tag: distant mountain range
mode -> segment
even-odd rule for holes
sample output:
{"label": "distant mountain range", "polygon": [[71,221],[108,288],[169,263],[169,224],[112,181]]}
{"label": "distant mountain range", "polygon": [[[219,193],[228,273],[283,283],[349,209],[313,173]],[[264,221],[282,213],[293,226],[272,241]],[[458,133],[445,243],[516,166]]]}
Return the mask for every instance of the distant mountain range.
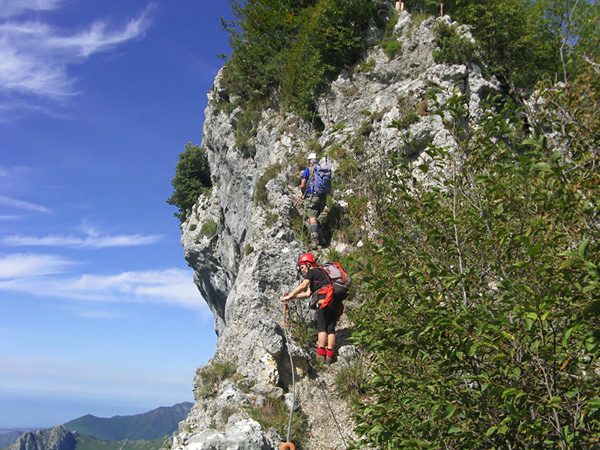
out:
{"label": "distant mountain range", "polygon": [[141,450],[157,450],[164,447],[165,437],[171,434],[177,430],[179,422],[187,416],[193,404],[189,401],[169,407],[161,407],[143,414],[128,416],[116,416],[109,418],[99,418],[91,415],[87,415],[48,430],[29,431],[19,435],[14,431],[0,432],[0,448],[8,445],[7,450],[75,450]]}
{"label": "distant mountain range", "polygon": [[64,424],[69,431],[75,431],[82,435],[86,435],[104,441],[141,440],[153,440],[172,433],[177,429],[178,425],[188,414],[193,404],[189,401],[169,407],[161,407],[143,414],[128,416],[116,416],[109,418],[99,418],[92,415],[86,415]]}

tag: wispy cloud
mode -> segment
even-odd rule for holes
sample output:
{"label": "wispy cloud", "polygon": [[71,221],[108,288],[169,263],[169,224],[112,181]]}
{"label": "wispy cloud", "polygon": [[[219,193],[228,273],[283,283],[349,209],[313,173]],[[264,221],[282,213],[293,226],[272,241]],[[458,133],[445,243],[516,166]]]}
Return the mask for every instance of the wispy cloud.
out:
{"label": "wispy cloud", "polygon": [[28,10],[41,11],[58,8],[62,2],[48,0],[30,1],[2,2],[0,8],[0,92],[7,94],[33,95],[38,97],[57,98],[75,94],[74,81],[68,74],[67,69],[70,64],[81,63],[92,54],[108,51],[123,43],[142,36],[150,25],[149,14],[155,5],[151,4],[140,15],[119,27],[113,26],[106,21],[99,20],[91,24],[86,30],[79,32],[65,31],[44,22],[27,20],[18,15]]}
{"label": "wispy cloud", "polygon": [[13,0],[7,1],[0,2],[0,18],[15,16],[30,10],[37,11],[53,10],[58,8],[65,0]]}
{"label": "wispy cloud", "polygon": [[131,234],[129,235],[116,235],[112,236],[90,235],[81,237],[70,235],[51,235],[39,237],[34,236],[14,235],[6,236],[0,239],[0,244],[5,246],[22,247],[32,246],[49,247],[78,248],[87,248],[96,249],[112,247],[127,247],[148,245],[156,243],[162,239],[163,235],[151,235]]}
{"label": "wispy cloud", "polygon": [[150,302],[167,304],[192,309],[203,309],[208,312],[206,305],[193,282],[192,273],[188,270],[173,268],[148,271],[131,271],[110,275],[84,274],[76,276],[63,275],[65,268],[77,263],[50,255],[16,254],[0,257],[0,291],[18,292],[37,296],[85,301],[116,303],[139,303]]}
{"label": "wispy cloud", "polygon": [[55,255],[33,254],[12,254],[8,255],[0,255],[0,282],[3,280],[11,280],[17,278],[31,278],[64,273],[66,268],[77,263]]}
{"label": "wispy cloud", "polygon": [[1,195],[0,196],[0,204],[1,204],[18,209],[23,210],[41,212],[47,213],[52,212],[47,207],[26,201],[13,198]]}
{"label": "wispy cloud", "polygon": [[137,234],[130,234],[110,235],[104,234],[95,227],[84,221],[79,228],[83,235],[74,235],[70,234],[66,235],[30,236],[16,234],[4,236],[0,238],[0,245],[16,247],[51,247],[68,248],[97,249],[113,247],[133,247],[153,244],[163,239],[163,235],[153,234],[149,235]]}

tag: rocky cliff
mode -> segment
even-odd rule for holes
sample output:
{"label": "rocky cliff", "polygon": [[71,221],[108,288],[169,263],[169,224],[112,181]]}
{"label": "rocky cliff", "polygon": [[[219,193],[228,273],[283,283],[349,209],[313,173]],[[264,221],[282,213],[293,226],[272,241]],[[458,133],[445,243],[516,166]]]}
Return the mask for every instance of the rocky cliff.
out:
{"label": "rocky cliff", "polygon": [[51,429],[25,433],[13,443],[5,448],[9,450],[74,450],[76,446],[76,440],[77,434],[67,430],[65,426],[61,425]]}
{"label": "rocky cliff", "polygon": [[[213,189],[200,198],[182,226],[182,242],[187,262],[194,270],[194,280],[214,315],[217,346],[216,354],[206,367],[198,369],[194,382],[195,405],[174,436],[173,448],[177,450],[276,449],[285,440],[286,418],[278,432],[264,420],[270,405],[283,400],[289,408],[296,393],[295,418],[303,418],[300,449],[343,449],[352,438],[352,422],[345,400],[336,393],[333,379],[337,370],[360,355],[346,340],[348,323],[344,319],[338,328],[338,362],[331,367],[315,369],[313,351],[292,339],[290,329],[282,326],[283,312],[281,297],[298,283],[296,261],[307,249],[298,231],[303,212],[292,205],[298,196],[299,175],[310,147],[318,147],[336,172],[341,173],[344,162],[334,148],[343,148],[344,158],[358,161],[357,172],[384,167],[389,154],[402,154],[411,158],[425,160],[424,150],[429,142],[452,148],[452,138],[443,128],[440,115],[431,114],[432,103],[427,94],[434,89],[441,106],[457,89],[469,99],[470,115],[479,115],[481,99],[499,89],[495,83],[484,78],[476,65],[437,65],[432,55],[437,46],[432,29],[438,21],[452,22],[449,17],[427,19],[418,25],[405,10],[394,27],[394,35],[402,44],[402,51],[391,59],[380,46],[374,45],[354,70],[342,73],[333,83],[327,96],[321,98],[318,107],[325,129],[319,132],[305,122],[274,109],[263,111],[258,131],[252,139],[253,152],[241,151],[236,144],[236,126],[243,112],[220,84],[220,74],[216,78],[205,113],[202,145],[208,153]],[[333,239],[328,246],[338,253],[348,252],[370,237],[367,206],[361,233],[341,240]],[[342,212],[353,192],[353,184],[347,183],[333,195],[335,207]],[[306,305],[296,304],[294,312],[310,323],[311,317]],[[328,258],[328,251],[315,252],[321,261]],[[265,189],[264,198],[257,198],[257,187],[261,188]],[[406,121],[408,113],[417,118]],[[371,37],[378,38],[375,28]]]}

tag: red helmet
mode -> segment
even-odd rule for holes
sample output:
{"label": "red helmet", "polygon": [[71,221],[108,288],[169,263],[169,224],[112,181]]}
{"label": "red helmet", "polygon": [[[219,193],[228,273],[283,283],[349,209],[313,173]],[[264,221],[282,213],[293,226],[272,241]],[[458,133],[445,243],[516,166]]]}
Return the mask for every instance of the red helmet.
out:
{"label": "red helmet", "polygon": [[315,265],[316,261],[314,255],[310,253],[305,253],[299,258],[298,263],[299,266],[304,264],[308,264]]}

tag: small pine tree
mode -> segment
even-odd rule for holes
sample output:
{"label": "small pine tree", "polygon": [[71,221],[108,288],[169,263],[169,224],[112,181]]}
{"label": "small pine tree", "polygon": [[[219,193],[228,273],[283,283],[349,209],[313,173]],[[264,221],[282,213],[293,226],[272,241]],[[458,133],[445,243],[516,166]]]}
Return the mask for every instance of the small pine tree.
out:
{"label": "small pine tree", "polygon": [[198,199],[199,195],[212,187],[209,168],[205,149],[192,144],[188,142],[185,147],[185,151],[179,155],[179,160],[176,167],[176,173],[171,183],[174,189],[171,197],[167,199],[167,203],[178,207],[180,209],[174,215],[180,219],[182,224],[186,219],[187,211],[191,209]]}

